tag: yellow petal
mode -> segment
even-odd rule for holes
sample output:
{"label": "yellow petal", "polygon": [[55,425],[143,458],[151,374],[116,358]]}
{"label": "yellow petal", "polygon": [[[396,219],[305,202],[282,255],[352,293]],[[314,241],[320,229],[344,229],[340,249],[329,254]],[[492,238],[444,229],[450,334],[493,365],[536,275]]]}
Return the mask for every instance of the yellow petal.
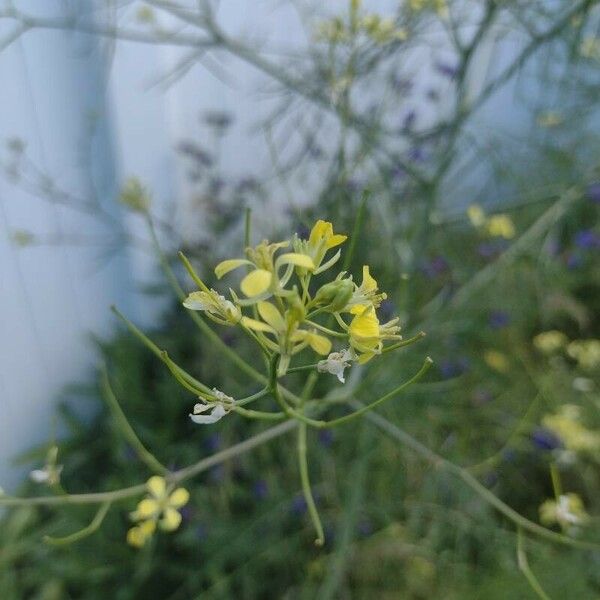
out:
{"label": "yellow petal", "polygon": [[140,501],[137,506],[136,519],[146,519],[156,513],[159,509],[159,505],[157,501],[153,499],[147,498]]}
{"label": "yellow petal", "polygon": [[143,522],[137,525],[145,536],[149,537],[154,533],[156,529],[156,524],[155,520],[150,519]]}
{"label": "yellow petal", "polygon": [[363,276],[361,288],[365,291],[369,292],[372,291],[376,291],[378,286],[376,281],[370,274],[369,270],[369,266],[365,265],[363,267]]}
{"label": "yellow petal", "polygon": [[284,318],[274,305],[268,302],[259,302],[257,305],[258,312],[262,319],[276,331],[281,331],[285,330],[286,326]]}
{"label": "yellow petal", "polygon": [[252,265],[251,261],[244,259],[228,259],[218,264],[215,268],[215,274],[219,280],[226,274],[231,271],[243,265]]}
{"label": "yellow petal", "polygon": [[177,510],[173,508],[167,507],[163,513],[163,517],[160,522],[160,526],[163,530],[168,531],[172,531],[176,530],[179,526],[182,519],[181,514]]}
{"label": "yellow petal", "polygon": [[128,544],[134,547],[139,548],[143,546],[147,538],[144,534],[140,527],[136,526],[129,529],[127,533],[126,539]]}
{"label": "yellow petal", "polygon": [[330,340],[324,336],[315,333],[311,333],[307,336],[309,344],[313,350],[319,354],[323,355],[327,355],[330,353],[332,345]]}
{"label": "yellow petal", "polygon": [[360,364],[364,364],[370,360],[375,356],[375,353],[362,353],[358,358],[358,363]]}
{"label": "yellow petal", "polygon": [[240,322],[246,327],[253,330],[266,332],[275,334],[276,332],[271,326],[267,324],[257,320],[244,316]]}
{"label": "yellow petal", "polygon": [[184,488],[178,488],[169,496],[169,505],[175,508],[179,508],[185,505],[189,500],[189,492]]}
{"label": "yellow petal", "polygon": [[245,276],[240,285],[242,292],[248,297],[257,296],[267,291],[271,285],[272,277],[272,273],[263,269],[256,269]]}
{"label": "yellow petal", "polygon": [[370,340],[370,339],[377,340],[379,336],[379,321],[375,313],[374,309],[371,308],[354,317],[350,324],[350,333],[352,337]]}
{"label": "yellow petal", "polygon": [[313,260],[308,256],[304,254],[298,253],[287,253],[280,256],[276,261],[277,267],[279,267],[285,264],[290,264],[310,270],[314,270],[315,266]]}
{"label": "yellow petal", "polygon": [[166,483],[164,478],[159,476],[154,476],[147,480],[146,486],[150,494],[156,498],[161,498],[165,493],[166,487]]}
{"label": "yellow petal", "polygon": [[330,236],[326,244],[327,249],[330,249],[339,245],[345,242],[347,238],[347,236],[345,235],[339,234],[335,234]]}
{"label": "yellow petal", "polygon": [[323,220],[318,220],[313,227],[310,234],[309,240],[309,244],[312,246],[318,245],[319,242],[325,237],[333,235],[333,228],[331,223]]}

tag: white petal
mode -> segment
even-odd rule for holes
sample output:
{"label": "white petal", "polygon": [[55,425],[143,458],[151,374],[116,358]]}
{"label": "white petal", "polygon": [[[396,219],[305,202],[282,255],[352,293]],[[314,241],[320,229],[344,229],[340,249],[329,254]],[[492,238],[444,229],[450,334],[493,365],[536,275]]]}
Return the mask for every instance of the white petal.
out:
{"label": "white petal", "polygon": [[44,483],[48,481],[49,477],[49,472],[44,469],[38,469],[30,471],[30,479],[37,483]]}
{"label": "white petal", "polygon": [[220,405],[216,405],[213,409],[210,415],[196,414],[191,414],[189,415],[192,420],[193,421],[198,424],[211,424],[215,423],[221,419],[225,414],[227,414],[225,409]]}

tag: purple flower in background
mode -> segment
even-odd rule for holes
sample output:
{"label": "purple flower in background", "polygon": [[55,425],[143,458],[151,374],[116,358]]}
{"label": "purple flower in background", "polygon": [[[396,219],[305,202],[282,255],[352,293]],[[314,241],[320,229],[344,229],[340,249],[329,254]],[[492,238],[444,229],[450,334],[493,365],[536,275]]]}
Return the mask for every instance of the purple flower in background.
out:
{"label": "purple flower in background", "polygon": [[321,445],[327,448],[331,447],[333,443],[334,439],[334,435],[332,430],[328,429],[323,429],[318,431],[318,440]]}
{"label": "purple flower in background", "polygon": [[500,329],[505,327],[510,324],[511,319],[508,313],[504,311],[498,310],[499,311],[494,311],[489,315],[488,322],[491,328],[496,329]]}
{"label": "purple flower in background", "polygon": [[469,361],[466,357],[460,357],[457,359],[445,359],[440,362],[438,367],[441,374],[444,379],[448,379],[459,376],[468,371],[470,366]]}
{"label": "purple flower in background", "polygon": [[512,463],[514,462],[516,458],[516,454],[513,448],[506,448],[502,453],[502,458],[505,462]]}
{"label": "purple flower in background", "polygon": [[561,447],[562,443],[559,437],[551,431],[545,428],[538,427],[531,433],[531,441],[535,447],[541,450],[550,451]]}
{"label": "purple flower in background", "polygon": [[298,494],[294,498],[291,505],[291,510],[295,515],[300,516],[306,513],[307,507],[306,501],[303,495]]}
{"label": "purple flower in background", "polygon": [[574,241],[575,245],[583,249],[596,249],[600,248],[600,235],[592,229],[585,229],[579,231],[575,234]]}
{"label": "purple flower in background", "polygon": [[570,253],[566,259],[566,266],[569,270],[573,270],[579,268],[582,263],[582,257],[575,253]]}
{"label": "purple flower in background", "polygon": [[587,189],[587,195],[589,199],[593,202],[600,204],[600,180],[589,185]]}
{"label": "purple flower in background", "polygon": [[189,522],[193,519],[194,515],[194,511],[193,507],[188,504],[179,509],[180,513],[184,522]]}
{"label": "purple flower in background", "polygon": [[419,146],[415,146],[408,151],[408,159],[413,162],[422,162],[426,160],[426,154],[424,150]]}
{"label": "purple flower in background", "polygon": [[445,273],[449,270],[449,265],[446,259],[442,255],[438,255],[433,257],[422,266],[422,269],[424,273],[428,278],[433,279]]}
{"label": "purple flower in background", "polygon": [[380,319],[385,322],[393,318],[396,312],[396,308],[394,302],[388,298],[385,298],[381,303],[379,310]]}
{"label": "purple flower in background", "polygon": [[508,240],[500,239],[496,240],[483,242],[477,247],[478,254],[484,258],[494,258],[498,256],[507,248],[509,244]]}
{"label": "purple flower in background", "polygon": [[437,72],[446,77],[450,79],[454,79],[458,73],[458,69],[455,67],[446,63],[438,62],[434,65]]}
{"label": "purple flower in background", "polygon": [[392,85],[394,89],[398,92],[402,94],[409,95],[413,88],[413,82],[409,79],[405,77],[398,75],[394,75],[391,80]]}
{"label": "purple flower in background", "polygon": [[552,257],[555,257],[559,255],[561,251],[561,245],[559,239],[552,239],[545,245],[545,250],[548,255]]}
{"label": "purple flower in background", "polygon": [[222,436],[218,433],[213,433],[206,438],[203,443],[205,448],[209,453],[213,453],[219,450],[222,444]]}
{"label": "purple flower in background", "polygon": [[265,479],[260,479],[255,482],[253,486],[253,493],[254,497],[258,500],[263,500],[268,497],[269,491],[268,485]]}
{"label": "purple flower in background", "polygon": [[406,176],[406,170],[401,166],[397,165],[392,168],[391,172],[391,176],[394,181],[394,182],[398,183],[402,181]]}
{"label": "purple flower in background", "polygon": [[373,531],[373,527],[371,522],[367,519],[362,519],[358,524],[357,528],[359,536],[366,537],[371,535]]}
{"label": "purple flower in background", "polygon": [[496,472],[492,471],[484,475],[483,480],[484,485],[487,487],[493,487],[498,481],[498,475]]}

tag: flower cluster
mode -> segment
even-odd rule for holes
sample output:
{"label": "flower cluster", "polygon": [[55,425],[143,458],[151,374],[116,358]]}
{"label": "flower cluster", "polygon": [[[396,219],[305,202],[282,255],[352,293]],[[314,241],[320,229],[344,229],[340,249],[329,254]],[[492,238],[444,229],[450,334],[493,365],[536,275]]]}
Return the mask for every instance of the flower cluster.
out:
{"label": "flower cluster", "polygon": [[574,453],[584,453],[598,456],[600,452],[600,432],[588,429],[582,422],[581,410],[578,406],[570,404],[564,404],[556,414],[548,415],[544,417],[542,422],[545,427],[559,437],[567,451]]}
{"label": "flower cluster", "polygon": [[362,35],[369,40],[380,45],[396,41],[403,41],[407,39],[409,33],[402,27],[398,27],[394,19],[387,17],[382,17],[375,13],[366,13],[360,14],[361,0],[350,0],[350,15],[347,21],[339,17],[329,19],[320,23],[316,35],[317,39],[335,44],[348,43],[357,37]]}
{"label": "flower cluster", "polygon": [[550,330],[536,335],[533,339],[533,344],[536,349],[542,353],[549,355],[554,354],[560,351],[564,351],[569,357],[576,361],[578,366],[583,370],[592,371],[600,367],[600,340],[596,339],[584,339],[569,341],[569,338],[562,332],[555,330]]}
{"label": "flower cluster", "polygon": [[159,476],[153,476],[147,481],[146,486],[149,495],[139,502],[135,511],[131,514],[131,518],[138,523],[127,531],[127,542],[131,545],[138,548],[144,546],[156,530],[157,526],[164,531],[171,532],[178,528],[182,519],[179,509],[189,501],[189,492],[184,488],[170,489],[165,479]]}
{"label": "flower cluster", "polygon": [[[371,274],[368,266],[364,265],[360,284],[354,282],[352,276],[344,272],[323,281],[321,276],[339,261],[341,254],[339,247],[346,241],[347,236],[335,233],[331,223],[319,219],[312,229],[307,240],[296,235],[290,240],[273,243],[264,240],[256,246],[247,248],[244,257],[225,260],[216,266],[215,273],[220,280],[233,271],[243,268],[247,271],[240,281],[238,293],[230,288],[230,299],[204,285],[198,277],[193,276],[202,289],[191,293],[183,303],[188,309],[203,311],[208,318],[221,325],[239,326],[252,336],[266,354],[279,355],[278,376],[283,376],[287,371],[294,356],[306,349],[328,358],[320,363],[319,369],[334,374],[343,382],[343,369],[353,361],[364,363],[382,352],[385,340],[400,340],[398,317],[382,324],[376,312],[386,294],[379,291],[377,282]],[[219,418],[234,406],[234,399],[205,397],[204,402],[215,407],[210,416],[203,415],[209,406],[197,405],[192,418],[197,422],[208,422],[206,418]],[[346,347],[332,353],[333,340],[345,341]],[[335,330],[330,328],[332,324],[338,326]]]}
{"label": "flower cluster", "polygon": [[497,238],[512,239],[516,234],[515,226],[511,218],[507,215],[503,213],[494,215],[488,217],[480,206],[475,204],[470,206],[467,210],[467,215],[472,225],[486,235],[493,238]]}

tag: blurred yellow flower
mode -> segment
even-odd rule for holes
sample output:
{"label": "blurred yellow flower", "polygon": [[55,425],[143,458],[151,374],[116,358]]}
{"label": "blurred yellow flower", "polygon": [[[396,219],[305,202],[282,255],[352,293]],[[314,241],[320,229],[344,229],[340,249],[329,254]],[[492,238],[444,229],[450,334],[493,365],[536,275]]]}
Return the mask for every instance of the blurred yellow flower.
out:
{"label": "blurred yellow flower", "polygon": [[567,347],[567,354],[576,360],[581,368],[588,370],[592,370],[598,368],[600,365],[600,340],[594,339],[590,339],[588,340],[576,340],[571,342]]}
{"label": "blurred yellow flower", "polygon": [[485,213],[479,205],[475,204],[469,206],[467,210],[467,215],[470,221],[473,226],[478,228],[484,225],[486,221],[486,217]]}
{"label": "blurred yellow flower", "polygon": [[486,228],[489,235],[493,237],[502,237],[506,239],[512,239],[515,235],[516,231],[512,219],[507,215],[503,214],[499,214],[490,217],[487,221]]}
{"label": "blurred yellow flower", "polygon": [[551,354],[563,348],[567,344],[568,340],[567,336],[563,333],[557,330],[548,330],[550,331],[543,332],[537,335],[533,338],[533,346],[539,351],[545,354]]}
{"label": "blurred yellow flower", "polygon": [[505,373],[509,371],[510,365],[509,361],[505,354],[495,350],[486,350],[483,356],[485,361],[487,365],[498,372]]}
{"label": "blurred yellow flower", "polygon": [[542,421],[543,425],[548,429],[555,433],[561,440],[565,448],[577,452],[585,452],[594,454],[600,451],[600,432],[587,429],[581,422],[581,411],[577,405],[567,404],[562,406],[557,414],[545,416]]}
{"label": "blurred yellow flower", "polygon": [[540,516],[540,520],[543,524],[548,525],[558,524],[565,529],[573,526],[582,524],[588,519],[588,515],[585,510],[582,500],[576,493],[569,493],[568,494],[560,495],[557,500],[553,500],[549,499],[543,502],[539,509]]}
{"label": "blurred yellow flower", "polygon": [[550,128],[558,126],[563,123],[563,117],[558,112],[554,111],[546,111],[539,114],[537,118],[537,122],[540,127]]}

